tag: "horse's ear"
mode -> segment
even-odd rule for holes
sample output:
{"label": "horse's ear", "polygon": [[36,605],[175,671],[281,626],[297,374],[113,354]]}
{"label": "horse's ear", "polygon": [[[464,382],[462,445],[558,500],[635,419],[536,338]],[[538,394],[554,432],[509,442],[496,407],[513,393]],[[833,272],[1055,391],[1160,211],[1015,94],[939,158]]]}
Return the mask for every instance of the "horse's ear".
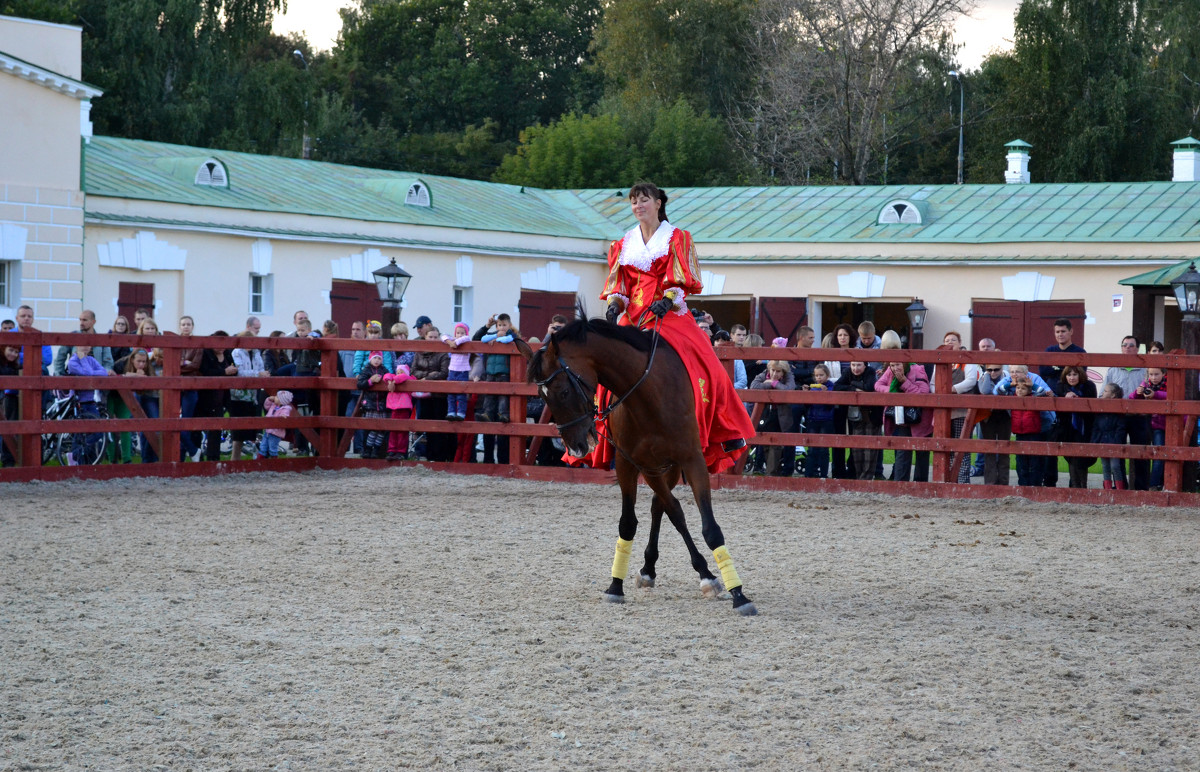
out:
{"label": "horse's ear", "polygon": [[514,338],[514,342],[519,351],[526,359],[528,361],[532,360],[533,356],[533,351],[526,341],[522,338]]}

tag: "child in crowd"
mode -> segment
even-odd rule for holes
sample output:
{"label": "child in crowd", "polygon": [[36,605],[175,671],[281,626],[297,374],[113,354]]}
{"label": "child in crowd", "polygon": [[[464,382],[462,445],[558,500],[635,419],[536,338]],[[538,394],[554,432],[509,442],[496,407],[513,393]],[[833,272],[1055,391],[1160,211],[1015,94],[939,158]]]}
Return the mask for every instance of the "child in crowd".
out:
{"label": "child in crowd", "polygon": [[[264,402],[267,418],[289,418],[292,414],[293,394],[286,390],[279,390],[274,397],[268,397]],[[279,444],[286,435],[287,430],[279,427],[271,427],[264,431],[258,455],[258,459],[279,457]]]}
{"label": "child in crowd", "polygon": [[[386,407],[390,410],[392,419],[406,419],[411,417],[413,412],[413,401],[410,393],[395,390],[396,384],[413,379],[408,365],[398,363],[395,373],[386,374],[383,379],[388,383],[388,393],[386,399]],[[408,430],[390,431],[389,436],[386,460],[391,461],[397,461],[404,460],[408,455],[409,435]]]}
{"label": "child in crowd", "polygon": [[[1127,417],[1118,413],[1097,413],[1093,419],[1091,442],[1105,444],[1124,444],[1127,433]],[[1104,489],[1127,490],[1127,481],[1123,458],[1101,457]],[[1099,396],[1100,399],[1124,399],[1123,390],[1118,384],[1108,383]]]}
{"label": "child in crowd", "polygon": [[[1166,372],[1162,368],[1154,367],[1148,367],[1146,371],[1147,377],[1132,394],[1126,395],[1128,399],[1167,400]],[[1165,446],[1165,437],[1166,417],[1164,413],[1156,413],[1151,415],[1150,423],[1152,438],[1151,445],[1156,446]],[[1162,460],[1155,459],[1152,463],[1150,481],[1150,490],[1162,490],[1164,479],[1164,466]]]}
{"label": "child in crowd", "polygon": [[[453,336],[443,336],[443,341],[447,343],[453,352],[449,356],[448,381],[466,382],[470,379],[471,363],[471,355],[464,353],[458,353],[456,350],[460,345],[471,341],[469,327],[463,323],[456,323]],[[465,421],[467,416],[467,393],[448,394],[447,401],[447,421]]]}
{"label": "child in crowd", "polygon": [[[1044,411],[1021,409],[1010,410],[1012,430],[1018,442],[1040,441],[1043,439]],[[1021,454],[1016,457],[1016,466],[1019,486],[1041,486],[1043,479],[1045,457]],[[1034,396],[1034,385],[1028,376],[1018,375],[1012,379],[1012,388],[1014,396],[1022,398]]]}
{"label": "child in crowd", "polygon": [[[104,366],[92,356],[92,347],[88,345],[75,346],[67,363],[67,373],[76,376],[107,376],[108,372]],[[68,461],[69,465],[89,464],[95,462],[93,455],[100,436],[100,432],[74,434]],[[102,393],[94,389],[76,390],[79,407],[80,417],[100,418],[98,402]]]}
{"label": "child in crowd", "polygon": [[[388,373],[384,366],[384,355],[382,351],[370,351],[367,360],[367,364],[363,366],[358,376],[357,385],[362,395],[362,405],[364,417],[370,419],[381,420],[388,417],[385,394],[378,391],[368,391],[372,387],[384,380]],[[378,428],[371,428],[365,437],[363,459],[384,459],[384,444],[388,432]]]}
{"label": "child in crowd", "polygon": [[[134,349],[128,358],[123,377],[146,377],[155,375],[149,353],[144,349]],[[148,418],[159,418],[159,392],[152,390],[134,391],[136,400]],[[149,441],[147,433],[139,433],[139,445],[143,463],[152,463],[157,461],[156,452]]]}
{"label": "child in crowd", "polygon": [[[883,421],[882,408],[854,405],[847,407],[847,421],[850,435],[879,436]],[[874,393],[874,386],[876,379],[875,371],[867,366],[865,362],[853,361],[843,370],[841,378],[834,385],[834,390],[843,391]],[[874,480],[876,465],[881,451],[877,448],[854,448],[851,452],[851,467],[857,480]]]}
{"label": "child in crowd", "polygon": [[[473,340],[489,343],[509,343],[513,341],[511,318],[508,314],[501,313],[491,317],[485,325],[475,332]],[[484,356],[485,380],[491,382],[508,382],[510,378],[509,356],[505,354],[488,354]],[[508,398],[500,395],[485,395],[478,420],[508,422]]]}
{"label": "child in crowd", "polygon": [[[834,418],[835,406],[831,404],[809,404],[807,408],[807,419],[805,434],[835,434]],[[805,465],[805,476],[809,478],[824,478],[828,476],[830,456],[828,448],[820,448],[808,447]],[[830,370],[825,363],[817,363],[813,369],[813,381],[808,390],[815,392],[826,392],[831,390],[833,385],[830,381]]]}

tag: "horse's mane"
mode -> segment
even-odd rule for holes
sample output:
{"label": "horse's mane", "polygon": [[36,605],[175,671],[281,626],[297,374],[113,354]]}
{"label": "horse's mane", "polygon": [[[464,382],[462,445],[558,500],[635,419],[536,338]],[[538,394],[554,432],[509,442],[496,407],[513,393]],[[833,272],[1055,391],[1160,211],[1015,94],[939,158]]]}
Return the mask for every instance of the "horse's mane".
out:
{"label": "horse's mane", "polygon": [[[650,333],[633,326],[622,326],[611,323],[604,319],[577,318],[553,334],[547,341],[557,344],[566,342],[579,343],[586,342],[588,334],[594,334],[605,338],[622,342],[639,351],[649,352],[652,347],[652,338]],[[527,381],[532,382],[540,371],[546,347],[544,346],[534,353],[527,370]]]}

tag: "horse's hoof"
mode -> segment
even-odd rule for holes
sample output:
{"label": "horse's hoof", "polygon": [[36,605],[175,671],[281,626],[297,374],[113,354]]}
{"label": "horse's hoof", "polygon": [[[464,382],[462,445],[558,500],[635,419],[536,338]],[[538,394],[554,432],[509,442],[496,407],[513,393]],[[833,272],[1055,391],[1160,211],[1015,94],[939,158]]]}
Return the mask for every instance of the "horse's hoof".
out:
{"label": "horse's hoof", "polygon": [[653,588],[655,585],[655,578],[645,574],[639,574],[636,580],[636,586],[640,588]]}
{"label": "horse's hoof", "polygon": [[700,589],[703,597],[710,599],[717,599],[722,591],[721,583],[715,579],[704,579],[700,581]]}
{"label": "horse's hoof", "polygon": [[758,614],[757,609],[753,602],[748,601],[740,606],[735,606],[734,609],[740,616],[753,616]]}
{"label": "horse's hoof", "polygon": [[624,595],[616,595],[605,592],[601,597],[606,601],[612,603],[624,603],[625,599]]}

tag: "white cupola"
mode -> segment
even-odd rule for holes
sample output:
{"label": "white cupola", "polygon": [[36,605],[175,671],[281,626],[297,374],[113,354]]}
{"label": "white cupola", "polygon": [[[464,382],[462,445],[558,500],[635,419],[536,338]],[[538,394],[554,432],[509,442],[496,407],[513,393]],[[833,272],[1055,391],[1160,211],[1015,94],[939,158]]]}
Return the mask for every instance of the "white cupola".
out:
{"label": "white cupola", "polygon": [[1173,176],[1172,181],[1179,182],[1191,182],[1200,181],[1200,140],[1189,137],[1170,143],[1174,146],[1173,159]]}
{"label": "white cupola", "polygon": [[1006,156],[1007,164],[1004,181],[1008,184],[1028,184],[1030,180],[1029,168],[1030,150],[1033,146],[1022,140],[1018,139],[1004,145],[1008,151]]}

